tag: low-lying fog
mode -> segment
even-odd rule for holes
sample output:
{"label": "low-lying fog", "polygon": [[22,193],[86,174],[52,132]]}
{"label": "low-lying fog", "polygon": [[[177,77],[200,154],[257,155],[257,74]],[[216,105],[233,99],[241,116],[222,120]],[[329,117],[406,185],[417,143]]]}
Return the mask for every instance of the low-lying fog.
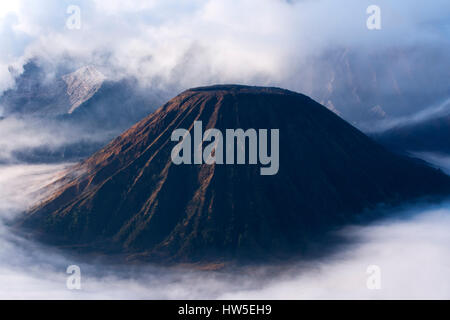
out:
{"label": "low-lying fog", "polygon": [[[38,199],[40,195],[35,193],[69,164],[52,165],[0,165],[0,216],[3,222],[0,226],[0,298],[5,299],[82,299],[102,298],[109,299],[176,299],[219,298],[232,299],[251,298],[262,299],[387,298],[450,298],[450,202],[438,205],[426,205],[394,211],[391,218],[366,227],[345,227],[341,234],[351,240],[351,244],[327,257],[290,266],[281,271],[272,266],[232,272],[191,271],[150,266],[145,267],[129,266],[108,266],[92,261],[86,262],[33,242],[21,238],[5,227],[4,222]],[[81,290],[69,290],[65,284],[69,275],[66,270],[69,265],[78,265],[81,269]],[[368,289],[367,281],[371,284],[380,283],[381,289]],[[373,279],[376,275],[379,267],[379,278]]]}

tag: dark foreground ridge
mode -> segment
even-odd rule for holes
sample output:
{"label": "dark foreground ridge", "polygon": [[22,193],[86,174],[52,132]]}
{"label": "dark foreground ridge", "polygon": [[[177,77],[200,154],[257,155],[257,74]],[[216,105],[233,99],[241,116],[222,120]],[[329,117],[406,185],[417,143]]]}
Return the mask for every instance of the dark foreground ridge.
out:
{"label": "dark foreground ridge", "polygon": [[[448,195],[450,191],[450,178],[439,171],[407,158],[392,154],[323,106],[306,96],[282,89],[231,85],[218,85],[185,91],[136,124],[104,148],[70,170],[54,185],[58,188],[50,197],[30,210],[19,224],[37,233],[40,238],[57,244],[84,247],[99,251],[124,253],[129,257],[137,257],[154,261],[195,262],[283,257],[301,253],[312,238],[331,228],[361,218],[365,211],[381,203],[394,204],[428,195]],[[176,128],[192,129],[195,120],[201,120],[204,128],[231,129],[280,129],[280,164],[278,174],[270,176],[260,175],[260,165],[174,165],[171,160],[171,151],[175,144],[170,138]]]}

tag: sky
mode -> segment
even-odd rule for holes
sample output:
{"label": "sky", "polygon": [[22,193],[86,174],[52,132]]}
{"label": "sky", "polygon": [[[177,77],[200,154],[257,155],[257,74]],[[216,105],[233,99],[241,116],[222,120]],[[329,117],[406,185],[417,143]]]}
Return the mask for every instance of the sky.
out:
{"label": "sky", "polygon": [[[395,117],[411,113],[448,99],[448,87],[445,82],[450,72],[440,66],[450,58],[450,2],[443,0],[434,0],[432,5],[424,1],[309,0],[297,1],[271,0],[204,0],[126,1],[70,1],[50,0],[45,1],[15,0],[0,3],[0,92],[14,86],[13,75],[8,71],[11,65],[20,73],[25,62],[37,56],[47,68],[50,77],[59,67],[95,65],[109,78],[137,77],[142,85],[172,89],[175,94],[190,87],[219,83],[237,83],[278,86],[308,94],[351,120],[360,120],[372,111],[372,116],[385,114]],[[374,4],[381,8],[381,30],[369,30],[366,25],[368,7]],[[358,103],[349,99],[356,91]],[[361,99],[366,99],[361,112]],[[371,88],[369,95],[365,91],[365,87]],[[411,106],[411,101],[417,102],[417,106]],[[417,90],[422,90],[421,95],[417,97]]]}

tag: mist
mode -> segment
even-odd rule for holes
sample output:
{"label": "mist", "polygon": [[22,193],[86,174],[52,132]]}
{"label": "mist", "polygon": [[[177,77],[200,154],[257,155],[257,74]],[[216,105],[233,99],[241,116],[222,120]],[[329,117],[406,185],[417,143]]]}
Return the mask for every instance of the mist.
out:
{"label": "mist", "polygon": [[408,115],[396,117],[379,121],[375,126],[369,123],[363,123],[359,125],[360,129],[367,133],[382,132],[393,128],[411,125],[426,121],[426,120],[435,119],[450,114],[450,98],[446,98],[445,100],[434,105],[428,106],[417,112]]}
{"label": "mist", "polygon": [[[77,125],[46,119],[42,119],[31,117],[9,117],[4,119],[0,119],[0,163],[17,163],[31,161],[33,162],[44,163],[51,159],[52,163],[65,157],[70,158],[74,161],[89,155],[113,138],[118,134],[117,130],[107,129],[99,129],[94,132],[82,125]],[[75,144],[80,144],[79,150],[73,150]]]}

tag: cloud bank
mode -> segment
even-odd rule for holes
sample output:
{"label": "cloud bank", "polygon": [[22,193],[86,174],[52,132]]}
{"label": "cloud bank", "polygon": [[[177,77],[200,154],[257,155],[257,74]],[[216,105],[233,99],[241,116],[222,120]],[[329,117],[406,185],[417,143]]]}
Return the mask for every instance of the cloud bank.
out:
{"label": "cloud bank", "polygon": [[[107,141],[115,136],[117,132],[110,130],[98,131],[94,134],[90,131],[80,126],[75,126],[67,123],[29,117],[27,118],[8,117],[0,121],[0,163],[14,163],[33,160],[33,158],[40,159],[36,153],[51,154],[55,152],[60,158],[64,158],[64,154],[61,155],[63,148],[67,146],[66,155],[72,150],[74,145],[79,144],[89,152],[94,146],[97,150]],[[45,162],[49,157],[42,156],[40,162]]]}
{"label": "cloud bank", "polygon": [[[254,0],[134,1],[125,3],[118,1],[48,1],[44,4],[29,0],[21,0],[12,5],[0,6],[0,32],[3,50],[0,56],[0,90],[10,87],[14,84],[7,67],[14,66],[18,71],[29,58],[38,57],[45,63],[50,75],[62,65],[75,67],[94,64],[112,80],[131,76],[139,79],[142,85],[173,89],[173,95],[186,88],[216,83],[239,83],[280,86],[309,94],[323,103],[330,102],[349,119],[362,117],[356,106],[350,108],[340,95],[355,96],[353,103],[362,101],[368,110],[380,104],[387,114],[399,115],[411,111],[405,105],[396,108],[386,102],[398,94],[409,101],[417,101],[416,109],[425,104],[438,101],[448,90],[443,82],[450,74],[439,65],[449,60],[450,53],[449,26],[450,6],[447,0],[437,0],[431,5],[423,1],[378,1],[382,15],[382,30],[370,31],[366,26],[368,1],[347,0],[338,2],[329,0],[311,1]],[[66,12],[70,4],[80,7],[81,29],[68,29],[66,23],[71,14]],[[375,80],[378,95],[368,97],[363,88],[372,85]],[[424,90],[424,84],[428,84],[427,92],[421,95],[432,97],[418,99],[413,95],[418,88]],[[329,96],[328,88],[334,92],[334,96]]]}

